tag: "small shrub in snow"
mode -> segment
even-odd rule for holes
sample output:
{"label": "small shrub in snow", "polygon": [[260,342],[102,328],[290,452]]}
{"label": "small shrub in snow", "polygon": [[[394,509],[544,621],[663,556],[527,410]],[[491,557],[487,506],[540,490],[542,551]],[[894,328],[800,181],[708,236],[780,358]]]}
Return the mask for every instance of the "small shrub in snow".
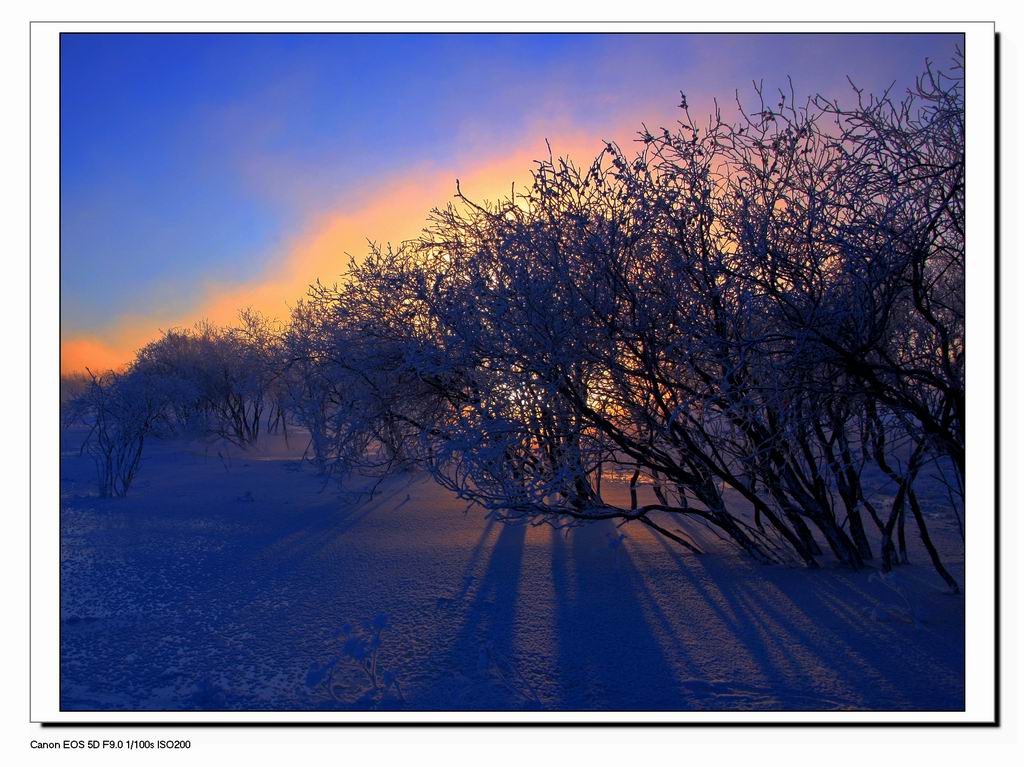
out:
{"label": "small shrub in snow", "polygon": [[323,687],[335,701],[345,705],[378,707],[386,702],[404,701],[399,680],[393,672],[383,668],[380,659],[383,632],[389,627],[387,614],[381,613],[361,626],[345,624],[338,636],[341,646],[339,655],[322,666],[314,664],[307,673],[306,684],[310,687]]}

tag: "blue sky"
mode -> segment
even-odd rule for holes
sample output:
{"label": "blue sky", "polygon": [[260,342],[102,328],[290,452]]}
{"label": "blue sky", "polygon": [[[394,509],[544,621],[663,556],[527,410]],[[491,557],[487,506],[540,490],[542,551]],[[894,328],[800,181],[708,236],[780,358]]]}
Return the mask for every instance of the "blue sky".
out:
{"label": "blue sky", "polygon": [[[298,246],[331,216],[388,202],[388,185],[432,174],[451,179],[549,138],[556,151],[596,152],[605,137],[627,142],[642,121],[657,125],[674,121],[679,90],[685,91],[694,112],[710,109],[712,96],[729,106],[737,89],[749,96],[754,78],[775,89],[791,75],[798,94],[848,95],[847,74],[868,91],[909,85],[928,57],[947,66],[960,36],[832,35],[302,35],[63,34],[61,41],[61,255],[62,339],[85,339],[108,350],[150,337],[161,327],[198,319],[219,291],[244,296],[247,284],[272,282]],[[424,196],[394,196],[396,214],[411,220],[446,199],[424,185]],[[345,218],[351,237],[384,240],[397,236],[379,215],[364,222],[379,231],[356,231],[365,219]],[[329,276],[293,269],[278,299],[282,315],[298,281]],[[343,268],[344,255],[338,252],[336,273]]]}

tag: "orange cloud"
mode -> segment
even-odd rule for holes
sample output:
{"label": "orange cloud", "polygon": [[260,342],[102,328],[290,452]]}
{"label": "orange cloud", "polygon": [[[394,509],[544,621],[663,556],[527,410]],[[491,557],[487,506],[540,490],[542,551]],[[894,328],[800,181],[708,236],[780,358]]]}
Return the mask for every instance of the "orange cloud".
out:
{"label": "orange cloud", "polygon": [[[466,160],[447,170],[416,170],[368,192],[363,203],[349,204],[312,219],[272,266],[254,278],[226,284],[208,284],[201,287],[195,308],[175,315],[160,311],[148,316],[120,316],[101,333],[62,336],[61,372],[115,368],[130,362],[136,349],[159,336],[162,328],[190,325],[204,318],[221,325],[235,320],[239,309],[249,306],[275,318],[287,318],[290,306],[305,294],[309,285],[317,279],[332,283],[345,269],[348,253],[358,258],[367,251],[367,238],[380,242],[399,242],[419,234],[431,208],[446,204],[455,192],[455,178],[460,179],[462,191],[473,200],[494,199],[508,194],[514,181],[518,190],[528,184],[535,159],[548,155],[544,139],[536,139],[503,151],[494,151],[482,160]],[[563,130],[553,146],[558,156],[568,155],[585,164],[602,148],[601,136],[574,130]],[[632,117],[619,128],[604,135],[629,138],[634,133],[638,123]],[[545,132],[535,131],[533,136],[543,136]]]}
{"label": "orange cloud", "polygon": [[108,369],[118,368],[131,358],[131,353],[111,345],[97,338],[85,337],[62,340],[61,345],[61,359],[60,366],[62,374],[77,372],[81,372],[88,368],[96,372]]}

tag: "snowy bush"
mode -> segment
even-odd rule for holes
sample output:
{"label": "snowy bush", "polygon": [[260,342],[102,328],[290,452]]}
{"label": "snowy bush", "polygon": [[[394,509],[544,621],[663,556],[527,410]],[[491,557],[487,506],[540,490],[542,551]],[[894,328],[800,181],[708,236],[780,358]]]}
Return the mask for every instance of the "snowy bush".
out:
{"label": "snowy bush", "polygon": [[238,327],[221,328],[205,322],[187,330],[173,329],[139,351],[132,369],[160,382],[165,393],[170,422],[178,432],[193,435],[209,433],[240,446],[250,445],[257,441],[268,410],[279,406],[273,390],[280,366],[276,332],[267,320],[255,312],[242,311]]}
{"label": "snowy bush", "polygon": [[163,413],[166,402],[165,395],[157,381],[139,372],[130,371],[124,373],[110,372],[101,376],[90,375],[85,392],[76,399],[75,414],[91,427],[81,448],[92,457],[96,469],[100,497],[122,497],[127,493],[137,473],[146,439]]}
{"label": "snowy bush", "polygon": [[[654,510],[711,526],[758,559],[797,559],[814,567],[823,544],[841,561],[857,568],[873,555],[864,525],[877,526],[885,569],[899,561],[893,537],[911,513],[937,570],[955,588],[930,540],[913,485],[925,462],[943,460],[962,472],[963,324],[963,183],[962,80],[928,72],[903,102],[863,97],[852,110],[818,98],[797,106],[789,93],[770,106],[759,92],[757,107],[730,124],[717,115],[700,127],[686,113],[675,131],[641,132],[641,150],[632,156],[611,144],[587,167],[552,158],[538,163],[528,191],[489,205],[459,195],[453,204],[434,212],[423,236],[396,249],[374,249],[338,289],[313,289],[306,309],[318,317],[325,378],[338,383],[331,407],[372,446],[384,444],[382,424],[399,424],[403,448],[448,488],[504,516],[564,525],[605,518],[635,519],[671,536],[651,515]],[[619,508],[601,494],[604,467],[648,477],[659,502]],[[887,509],[867,497],[861,478],[869,468],[886,475],[898,489]],[[726,493],[742,498],[753,510],[752,521],[730,510]]]}
{"label": "snowy bush", "polygon": [[380,657],[383,642],[382,637],[389,624],[388,615],[380,613],[362,625],[345,624],[337,638],[341,645],[338,655],[323,665],[313,664],[308,671],[305,682],[310,688],[324,687],[335,701],[346,706],[354,705],[375,708],[384,704],[393,705],[405,701],[399,680],[394,672],[385,668]]}

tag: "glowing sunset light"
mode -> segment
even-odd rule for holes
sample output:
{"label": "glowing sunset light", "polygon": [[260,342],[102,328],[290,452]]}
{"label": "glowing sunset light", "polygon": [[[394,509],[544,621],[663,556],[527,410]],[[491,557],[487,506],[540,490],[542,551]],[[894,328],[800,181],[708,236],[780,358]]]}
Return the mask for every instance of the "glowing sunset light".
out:
{"label": "glowing sunset light", "polygon": [[[189,325],[204,318],[215,323],[233,323],[240,308],[250,307],[276,319],[286,319],[289,308],[317,278],[328,283],[339,279],[350,254],[358,259],[366,253],[368,241],[397,243],[417,235],[427,223],[428,211],[453,199],[456,177],[449,171],[433,171],[402,177],[376,191],[363,204],[319,215],[304,230],[282,249],[280,260],[270,263],[263,274],[249,281],[224,283],[208,282],[197,287],[199,299],[196,307],[177,315],[163,311],[149,315],[127,315],[94,335],[65,334],[62,344],[62,372],[73,372],[86,368],[117,367],[131,360],[136,348],[157,337],[166,327]],[[543,140],[480,162],[458,176],[463,193],[475,200],[493,200],[509,195],[513,184],[520,191],[529,183],[533,160],[547,151]],[[601,144],[578,134],[560,142],[560,153],[586,158],[600,150]]]}
{"label": "glowing sunset light", "polygon": [[420,232],[430,209],[451,201],[457,177],[470,199],[494,199],[526,186],[534,160],[547,155],[546,138],[554,152],[586,165],[609,139],[627,147],[645,122],[651,129],[675,121],[679,90],[685,90],[694,116],[710,113],[714,97],[728,101],[737,89],[749,91],[751,78],[771,76],[766,93],[794,74],[799,92],[849,93],[846,74],[870,90],[902,79],[927,57],[947,59],[956,45],[952,37],[891,35],[814,38],[679,35],[538,35],[65,35],[62,44],[62,318],[62,372],[121,366],[162,330],[203,320],[229,324],[245,306],[282,320],[314,280],[336,281],[349,256],[362,257],[369,241],[397,243]]}

